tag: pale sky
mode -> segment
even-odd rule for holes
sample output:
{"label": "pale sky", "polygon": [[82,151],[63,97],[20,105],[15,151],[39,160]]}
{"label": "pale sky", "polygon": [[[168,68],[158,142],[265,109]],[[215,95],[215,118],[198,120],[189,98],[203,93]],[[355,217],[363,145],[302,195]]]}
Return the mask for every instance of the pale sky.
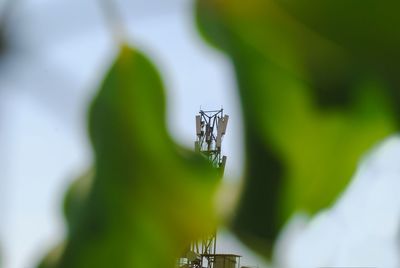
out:
{"label": "pale sky", "polygon": [[[25,0],[14,17],[18,23],[13,35],[20,49],[0,76],[0,149],[0,216],[0,239],[4,267],[17,268],[32,267],[52,246],[62,239],[64,230],[60,207],[64,191],[73,178],[90,165],[92,156],[86,136],[85,122],[87,105],[101,77],[112,60],[115,50],[95,0],[86,1],[72,0],[67,1]],[[231,182],[239,182],[243,166],[242,124],[233,71],[229,61],[222,55],[208,47],[198,36],[194,28],[190,1],[138,0],[134,1],[119,1],[131,42],[148,53],[161,70],[167,89],[169,129],[176,141],[190,147],[195,137],[194,117],[200,108],[211,109],[223,107],[230,118],[227,134],[224,141],[224,153],[228,156],[227,175]],[[400,171],[395,160],[400,159],[400,140],[393,137],[364,164],[350,187],[338,203],[331,209],[323,212],[312,220],[300,215],[296,216],[283,233],[276,256],[281,268],[363,265],[390,268],[399,267],[396,239],[400,214],[400,200],[395,191],[400,185]],[[242,264],[263,266],[262,262],[225,230],[220,231],[218,251],[244,255]]]}

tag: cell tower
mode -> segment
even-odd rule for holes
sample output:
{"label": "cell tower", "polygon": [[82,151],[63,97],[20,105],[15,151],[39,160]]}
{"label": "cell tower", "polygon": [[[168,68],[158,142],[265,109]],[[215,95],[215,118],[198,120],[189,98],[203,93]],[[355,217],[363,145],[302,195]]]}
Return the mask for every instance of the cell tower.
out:
{"label": "cell tower", "polygon": [[[195,142],[195,150],[203,155],[211,162],[213,166],[219,170],[221,178],[223,175],[227,158],[228,157],[222,155],[221,150],[223,138],[226,132],[229,116],[224,114],[223,108],[222,110],[208,111],[200,110],[199,115],[196,116],[196,132],[197,138]],[[192,242],[188,251],[183,258],[180,259],[179,267],[183,268],[233,268],[238,267],[240,261],[240,256],[232,254],[216,254],[216,231],[214,233],[199,241]]]}
{"label": "cell tower", "polygon": [[229,116],[224,114],[223,109],[215,111],[206,111],[200,110],[199,115],[196,116],[196,129],[197,139],[195,142],[195,150],[201,153],[207,157],[214,166],[220,170],[222,176],[223,174],[227,158],[226,156],[222,156],[221,153],[222,140],[226,132]]}

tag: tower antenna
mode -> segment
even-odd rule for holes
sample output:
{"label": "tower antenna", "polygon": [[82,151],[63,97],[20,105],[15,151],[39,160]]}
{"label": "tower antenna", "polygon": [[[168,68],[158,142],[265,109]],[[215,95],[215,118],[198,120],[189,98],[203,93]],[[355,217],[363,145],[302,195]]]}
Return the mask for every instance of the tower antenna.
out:
{"label": "tower antenna", "polygon": [[[218,169],[220,177],[223,178],[227,157],[222,154],[222,141],[226,133],[229,116],[224,114],[222,106],[220,110],[205,111],[200,108],[199,114],[195,117],[196,125],[196,132],[195,151],[201,154],[208,159],[214,168]],[[188,251],[185,256],[180,259],[179,267],[192,268],[234,268],[240,266],[240,256],[233,254],[217,254],[216,249],[216,232],[201,240],[192,242]]]}

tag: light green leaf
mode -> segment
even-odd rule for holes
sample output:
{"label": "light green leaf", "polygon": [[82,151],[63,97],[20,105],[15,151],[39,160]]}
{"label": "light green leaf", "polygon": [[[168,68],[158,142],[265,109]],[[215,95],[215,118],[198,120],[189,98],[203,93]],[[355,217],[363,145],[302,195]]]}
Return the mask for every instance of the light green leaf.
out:
{"label": "light green leaf", "polygon": [[67,196],[65,210],[69,227],[68,238],[60,260],[52,267],[137,267],[146,268],[175,267],[176,260],[184,251],[190,242],[212,232],[216,224],[216,218],[213,202],[216,187],[219,181],[217,173],[203,157],[180,147],[173,142],[167,132],[165,122],[164,90],[158,72],[145,56],[131,48],[123,47],[116,61],[107,75],[91,107],[89,121],[89,129],[95,155],[95,167],[92,173],[85,176],[73,185]]}

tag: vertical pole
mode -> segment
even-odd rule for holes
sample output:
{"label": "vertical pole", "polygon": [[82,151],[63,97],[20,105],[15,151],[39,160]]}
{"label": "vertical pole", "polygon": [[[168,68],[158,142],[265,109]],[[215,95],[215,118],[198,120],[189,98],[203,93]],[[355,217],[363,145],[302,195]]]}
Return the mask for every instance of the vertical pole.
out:
{"label": "vertical pole", "polygon": [[[222,137],[224,136],[226,127],[227,120],[224,120],[226,116],[224,117],[223,109],[219,110],[213,111],[206,111],[200,110],[199,115],[195,116],[196,122],[196,133],[195,150],[199,152],[211,162],[214,167],[218,169],[218,170],[222,179],[224,167],[226,162],[226,156],[222,156],[221,153]],[[203,268],[207,259],[207,268],[215,268],[216,255],[217,247],[216,248],[217,238],[217,231],[215,230],[211,236],[207,237],[200,241],[193,242],[191,247],[199,257],[198,263],[189,262],[189,267],[198,267]],[[222,264],[225,266],[225,257]]]}

